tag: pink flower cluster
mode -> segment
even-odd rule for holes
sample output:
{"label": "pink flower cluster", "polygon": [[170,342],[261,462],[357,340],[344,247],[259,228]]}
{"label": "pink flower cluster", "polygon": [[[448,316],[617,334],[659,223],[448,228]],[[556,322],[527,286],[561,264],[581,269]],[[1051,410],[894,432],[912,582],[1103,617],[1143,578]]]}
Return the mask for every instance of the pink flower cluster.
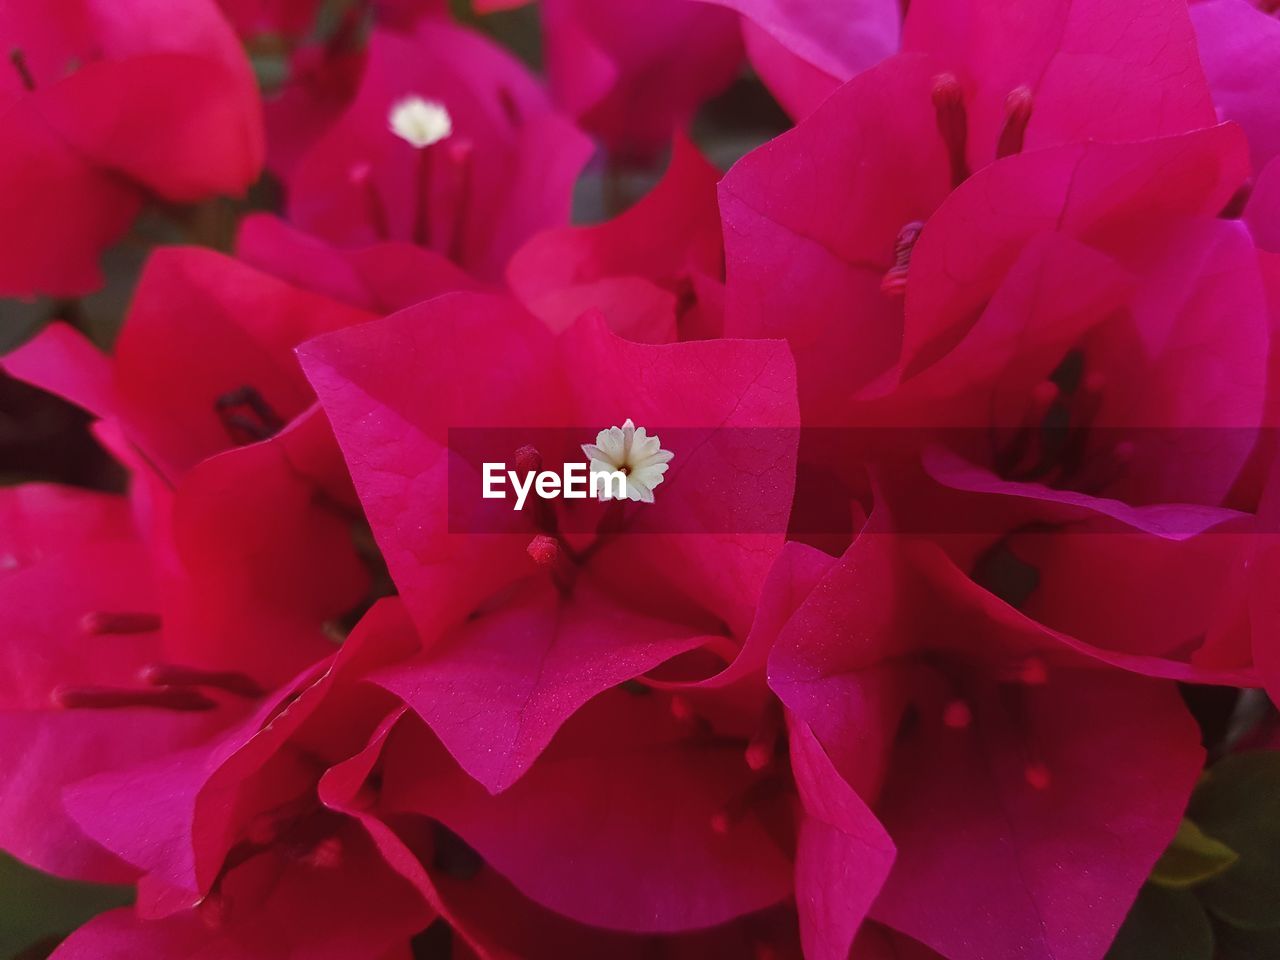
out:
{"label": "pink flower cluster", "polygon": [[[1206,757],[1179,683],[1280,690],[1280,466],[1280,111],[1280,23],[1238,0],[912,0],[904,21],[899,0],[542,0],[545,79],[430,0],[350,3],[326,38],[311,35],[318,0],[51,0],[0,5],[11,70],[0,72],[0,293],[77,297],[102,283],[97,260],[145,206],[244,191],[267,168],[283,187],[283,212],[242,219],[232,253],[172,246],[151,253],[109,355],[59,321],[1,360],[6,373],[88,410],[96,437],[130,474],[127,494],[32,483],[0,489],[0,846],[33,867],[70,879],[135,885],[136,904],[97,916],[58,947],[55,960],[405,960],[417,956],[1099,960],[1177,827]],[[580,444],[630,418],[675,451],[655,504],[539,502],[484,529],[457,529],[457,430],[500,431],[512,463],[560,464],[573,455],[536,440],[567,429]],[[684,132],[748,62],[796,123],[720,175]],[[671,157],[659,186],[614,220],[570,227],[572,195],[599,144],[611,158]],[[265,34],[289,40],[289,81],[264,102],[244,50]]]}

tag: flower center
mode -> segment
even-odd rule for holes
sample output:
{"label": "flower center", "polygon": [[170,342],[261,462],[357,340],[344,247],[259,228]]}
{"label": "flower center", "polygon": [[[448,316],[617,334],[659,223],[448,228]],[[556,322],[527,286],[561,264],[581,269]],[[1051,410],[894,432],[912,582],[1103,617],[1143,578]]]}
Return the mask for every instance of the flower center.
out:
{"label": "flower center", "polygon": [[1127,440],[1107,440],[1090,428],[1102,406],[1106,379],[1100,372],[1086,373],[1084,353],[1077,350],[1069,353],[1050,376],[1032,391],[1032,401],[1023,423],[995,453],[996,471],[1008,480],[1038,483],[1094,495],[1111,484],[1124,472],[1133,455],[1133,444]]}
{"label": "flower center", "polygon": [[[470,140],[456,136],[451,115],[443,104],[410,94],[392,104],[388,112],[388,130],[413,148],[417,159],[414,187],[415,195],[409,205],[413,212],[412,232],[409,238],[414,244],[439,250],[457,263],[462,261],[467,241],[466,231],[473,177],[474,146]],[[368,161],[354,163],[348,173],[349,182],[360,191],[367,221],[377,239],[384,242],[394,239],[388,207],[374,179],[374,164]]]}
{"label": "flower center", "polygon": [[629,417],[621,427],[616,426],[600,431],[594,444],[583,444],[582,449],[590,461],[590,473],[607,475],[621,473],[625,482],[620,485],[616,482],[601,484],[599,496],[601,500],[625,499],[647,503],[654,502],[654,489],[662,483],[674,454],[662,448],[660,437],[648,435],[644,427],[637,427]]}
{"label": "flower center", "polygon": [[391,106],[388,116],[388,128],[398,137],[416,149],[421,150],[450,137],[453,132],[452,118],[443,104],[425,99],[417,95],[409,95],[397,101]]}

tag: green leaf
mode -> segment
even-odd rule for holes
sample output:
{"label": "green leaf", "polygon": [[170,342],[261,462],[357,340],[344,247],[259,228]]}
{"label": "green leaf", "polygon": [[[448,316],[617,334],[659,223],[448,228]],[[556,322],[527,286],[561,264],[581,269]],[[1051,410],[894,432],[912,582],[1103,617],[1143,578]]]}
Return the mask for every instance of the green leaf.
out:
{"label": "green leaf", "polygon": [[1147,883],[1143,888],[1107,954],[1107,960],[1212,960],[1214,949],[1214,937],[1209,917],[1194,895],[1187,891],[1162,887]]}
{"label": "green leaf", "polygon": [[126,905],[132,901],[132,888],[76,883],[62,880],[36,871],[7,856],[0,855],[0,956],[8,958],[45,939],[58,940],[92,917],[106,910]]}
{"label": "green leaf", "polygon": [[1222,873],[1235,863],[1239,858],[1238,854],[1228,846],[1202,832],[1190,819],[1184,818],[1180,824],[1175,838],[1152,870],[1151,881],[1161,886],[1178,889],[1190,888]]}
{"label": "green leaf", "polygon": [[1197,887],[1197,894],[1214,915],[1232,925],[1249,931],[1280,928],[1280,752],[1256,751],[1230,755],[1211,767],[1192,799],[1188,815],[1208,833],[1238,853],[1239,860],[1227,870]]}

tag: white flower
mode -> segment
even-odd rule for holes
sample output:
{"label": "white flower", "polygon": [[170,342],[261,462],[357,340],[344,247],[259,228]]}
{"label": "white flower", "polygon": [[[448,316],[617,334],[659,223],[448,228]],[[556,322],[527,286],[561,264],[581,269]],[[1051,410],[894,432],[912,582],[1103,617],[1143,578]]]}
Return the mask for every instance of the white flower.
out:
{"label": "white flower", "polygon": [[[582,444],[582,450],[590,460],[589,474],[622,472],[626,477],[626,499],[648,503],[654,502],[653,489],[662,483],[669,464],[675,454],[662,448],[658,436],[648,436],[644,427],[636,427],[630,418],[620,427],[614,426],[599,432],[595,444]],[[622,499],[616,495],[616,482],[611,486],[603,476],[598,495],[601,500]]]}
{"label": "white flower", "polygon": [[410,95],[397,101],[392,105],[388,117],[388,128],[396,135],[418,149],[423,149],[449,137],[453,130],[451,116],[443,104],[426,100],[416,95]]}

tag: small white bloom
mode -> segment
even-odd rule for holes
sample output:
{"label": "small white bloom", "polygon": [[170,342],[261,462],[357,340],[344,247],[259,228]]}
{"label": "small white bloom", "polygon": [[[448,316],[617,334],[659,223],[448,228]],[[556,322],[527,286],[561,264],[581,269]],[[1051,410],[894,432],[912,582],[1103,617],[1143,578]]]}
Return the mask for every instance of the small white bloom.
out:
{"label": "small white bloom", "polygon": [[443,104],[426,100],[416,95],[411,95],[394,102],[388,116],[388,127],[394,134],[418,149],[422,149],[448,138],[453,130],[451,116]]}
{"label": "small white bloom", "polygon": [[[648,503],[654,502],[653,489],[662,483],[669,464],[675,454],[662,448],[658,436],[648,436],[644,427],[636,427],[630,418],[620,427],[614,426],[599,432],[595,444],[582,444],[582,450],[590,460],[589,470],[591,474],[621,472],[626,475],[626,499]],[[602,483],[599,492],[600,500],[620,499],[607,483]]]}

